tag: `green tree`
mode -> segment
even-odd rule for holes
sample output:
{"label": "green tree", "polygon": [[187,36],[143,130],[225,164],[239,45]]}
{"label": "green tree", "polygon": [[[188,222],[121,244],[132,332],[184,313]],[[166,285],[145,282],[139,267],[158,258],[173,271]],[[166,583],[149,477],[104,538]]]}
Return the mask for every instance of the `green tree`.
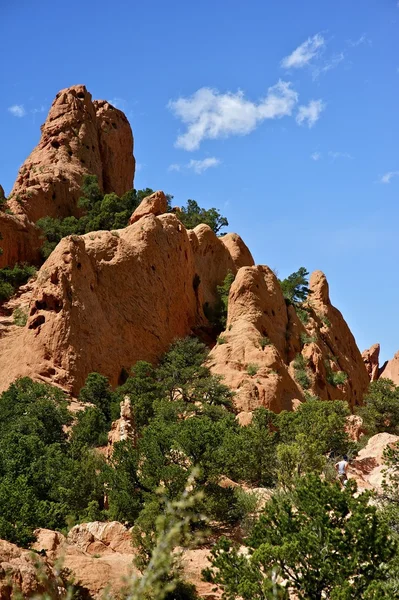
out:
{"label": "green tree", "polygon": [[101,411],[104,416],[106,423],[110,423],[111,421],[112,404],[117,401],[107,378],[99,373],[89,373],[84,386],[80,391],[79,398],[83,403],[90,403],[97,407]]}
{"label": "green tree", "polygon": [[301,267],[296,271],[283,280],[280,280],[280,284],[286,301],[293,304],[303,302],[307,299],[310,292],[308,285],[308,279],[309,273],[306,268]]}
{"label": "green tree", "polygon": [[201,224],[206,224],[217,234],[219,234],[220,230],[228,226],[228,220],[220,214],[219,210],[215,208],[207,209],[201,208],[195,200],[189,199],[186,206],[182,207],[180,212],[178,214],[179,219],[187,229],[192,229]]}
{"label": "green tree", "polygon": [[[224,541],[213,550],[212,567],[206,574],[207,578],[222,585],[228,598],[274,598],[271,591],[264,592],[265,574],[277,573],[287,581],[287,587],[302,600],[320,600],[324,598],[364,598],[370,586],[385,580],[387,572],[387,564],[395,554],[396,544],[390,535],[387,526],[379,521],[376,507],[369,504],[370,496],[366,492],[356,497],[356,486],[351,481],[343,490],[337,483],[331,484],[314,475],[309,475],[299,480],[295,489],[288,493],[276,495],[269,501],[247,540],[248,554],[244,563],[240,560],[231,543]],[[236,572],[235,580],[231,576],[233,568]]]}
{"label": "green tree", "polygon": [[364,426],[368,434],[373,435],[377,433],[384,432],[395,434],[399,434],[399,388],[389,379],[382,378],[376,381],[371,382],[367,393],[364,399],[364,406],[357,410],[363,420]]}

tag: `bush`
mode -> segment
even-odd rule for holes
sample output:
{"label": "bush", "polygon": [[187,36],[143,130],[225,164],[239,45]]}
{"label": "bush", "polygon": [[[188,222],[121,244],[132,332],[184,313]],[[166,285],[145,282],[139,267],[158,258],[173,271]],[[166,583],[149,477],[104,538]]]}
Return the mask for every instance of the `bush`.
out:
{"label": "bush", "polygon": [[220,230],[228,226],[228,222],[226,218],[222,216],[217,208],[205,209],[200,207],[195,200],[188,200],[186,206],[181,208],[178,214],[179,219],[187,229],[192,229],[201,224],[206,224],[217,234],[219,234]]}
{"label": "bush", "polygon": [[7,267],[0,269],[0,302],[7,301],[15,292],[18,288],[26,283],[29,279],[35,275],[36,271],[35,267],[25,264],[16,264],[13,268]]}
{"label": "bush", "polygon": [[23,327],[26,325],[28,318],[28,311],[24,310],[19,307],[18,307],[14,310],[13,314],[13,318],[14,324],[18,326]]}
{"label": "bush", "polygon": [[347,380],[348,376],[345,372],[341,371],[332,371],[331,369],[327,369],[327,375],[326,373],[327,382],[335,387],[339,385],[343,385]]}
{"label": "bush", "polygon": [[382,378],[374,382],[371,382],[364,399],[364,406],[357,410],[363,420],[364,426],[368,434],[371,435],[382,432],[386,432],[394,434],[399,434],[399,388],[389,379]]}
{"label": "bush", "polygon": [[249,365],[248,363],[246,370],[247,374],[251,376],[255,376],[258,373],[259,367],[258,365],[254,363],[250,363]]}
{"label": "bush", "polygon": [[307,373],[306,366],[307,368],[307,363],[305,359],[302,354],[298,353],[295,358],[293,362],[294,371],[295,379],[304,390],[309,389],[311,385],[311,381]]}
{"label": "bush", "polygon": [[262,338],[261,336],[259,343],[262,350],[267,346],[272,344],[271,340],[268,337],[264,336]]}

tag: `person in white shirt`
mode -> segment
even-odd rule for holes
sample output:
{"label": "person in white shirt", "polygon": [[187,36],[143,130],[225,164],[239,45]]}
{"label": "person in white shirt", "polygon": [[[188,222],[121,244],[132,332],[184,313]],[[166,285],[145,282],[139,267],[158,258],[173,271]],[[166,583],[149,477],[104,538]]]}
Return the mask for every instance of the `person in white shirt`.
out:
{"label": "person in white shirt", "polygon": [[335,468],[338,474],[338,478],[342,486],[345,486],[348,480],[347,474],[348,464],[349,466],[348,457],[344,455],[342,460],[338,462],[335,464]]}

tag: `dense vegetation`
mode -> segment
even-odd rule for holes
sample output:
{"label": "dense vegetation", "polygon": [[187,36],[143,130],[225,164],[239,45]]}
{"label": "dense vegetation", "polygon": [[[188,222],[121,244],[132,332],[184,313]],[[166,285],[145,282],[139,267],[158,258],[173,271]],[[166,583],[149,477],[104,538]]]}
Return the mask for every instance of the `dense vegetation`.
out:
{"label": "dense vegetation", "polygon": [[[48,257],[62,238],[72,234],[80,235],[94,231],[105,230],[114,230],[126,227],[133,212],[145,197],[152,194],[153,190],[149,188],[138,190],[133,189],[125,193],[122,197],[118,197],[115,193],[103,194],[99,186],[97,177],[93,175],[86,175],[83,180],[82,195],[77,204],[84,213],[80,218],[68,217],[62,219],[49,217],[41,218],[37,223],[43,232],[44,242],[42,249],[42,254],[44,258]],[[202,208],[193,200],[188,200],[187,205],[181,209],[178,214],[179,218],[189,230],[201,223],[206,223],[217,233],[224,227],[228,225],[227,219],[221,215],[217,209],[213,208],[207,210]],[[169,210],[172,196],[168,196]]]}
{"label": "dense vegetation", "polygon": [[0,302],[4,302],[10,298],[20,286],[24,285],[36,272],[35,267],[25,264],[16,264],[13,268],[7,267],[0,269]]}

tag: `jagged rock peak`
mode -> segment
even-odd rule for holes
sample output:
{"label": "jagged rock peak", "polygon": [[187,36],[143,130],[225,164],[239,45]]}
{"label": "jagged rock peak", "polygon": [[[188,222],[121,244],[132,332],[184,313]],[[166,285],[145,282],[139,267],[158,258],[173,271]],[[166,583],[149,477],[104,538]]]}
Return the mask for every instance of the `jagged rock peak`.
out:
{"label": "jagged rock peak", "polygon": [[76,85],[60,91],[56,96],[45,122],[41,129],[42,134],[39,143],[21,167],[7,204],[15,214],[25,214],[29,220],[35,222],[43,216],[62,217],[81,214],[76,203],[81,194],[82,179],[85,174],[93,174],[97,176],[100,185],[105,193],[114,192],[121,195],[133,187],[135,164],[133,153],[133,137],[130,125],[124,113],[103,100],[94,101],[84,85]]}
{"label": "jagged rock peak", "polygon": [[364,362],[370,379],[370,381],[376,381],[379,376],[379,364],[380,344],[373,344],[368,350],[363,351],[362,356]]}

